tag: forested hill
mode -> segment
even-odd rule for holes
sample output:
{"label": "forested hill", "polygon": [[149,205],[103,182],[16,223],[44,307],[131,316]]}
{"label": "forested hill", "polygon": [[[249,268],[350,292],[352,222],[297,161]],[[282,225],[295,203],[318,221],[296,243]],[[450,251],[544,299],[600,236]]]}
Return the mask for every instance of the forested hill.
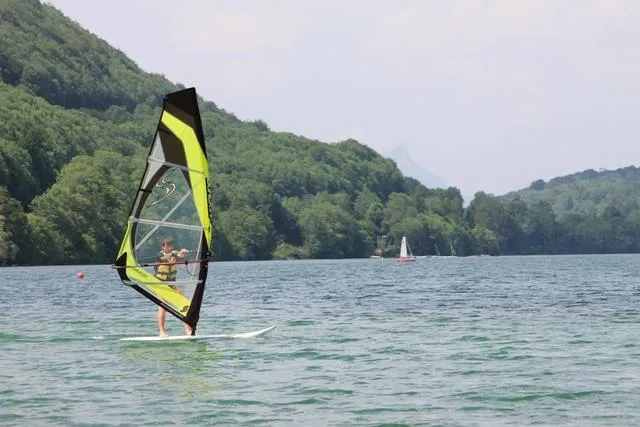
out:
{"label": "forested hill", "polygon": [[596,171],[592,169],[552,179],[547,182],[543,180],[536,180],[528,188],[508,193],[500,198],[506,201],[517,199],[530,203],[545,201],[549,202],[557,214],[573,213],[582,214],[602,213],[610,206],[614,207],[624,214],[628,214],[639,209],[640,205],[640,168],[629,166],[621,169]]}
{"label": "forested hill", "polygon": [[[0,261],[17,264],[112,262],[120,241],[134,191],[142,173],[145,158],[159,115],[162,96],[181,87],[160,76],[143,72],[134,62],[57,11],[34,0],[11,0],[0,3],[0,192]],[[367,256],[375,250],[377,236],[387,232],[389,246],[406,230],[400,223],[408,218],[404,210],[412,208],[411,214],[428,215],[426,199],[437,201],[443,224],[450,226],[443,217],[462,217],[462,200],[456,190],[429,191],[414,180],[404,178],[394,163],[354,140],[327,144],[286,133],[272,133],[264,121],[242,122],[213,103],[201,101],[201,111],[212,171],[212,194],[216,229],[215,250],[218,259],[268,259],[274,257],[346,257]]]}
{"label": "forested hill", "polygon": [[[458,189],[428,189],[412,178],[403,177],[394,163],[354,139],[329,144],[286,133],[273,133],[263,121],[244,122],[209,101],[199,100],[211,169],[215,257],[220,260],[368,257],[379,247],[386,256],[397,255],[402,235],[406,235],[415,254],[447,253],[453,245],[459,255],[638,251],[639,211],[623,213],[610,206],[603,212],[557,216],[548,202],[507,201],[479,192],[465,211]],[[157,75],[144,72],[130,59],[54,9],[35,0],[5,0],[0,3],[0,203],[0,264],[110,263],[114,260],[160,113],[163,95],[183,87]]]}

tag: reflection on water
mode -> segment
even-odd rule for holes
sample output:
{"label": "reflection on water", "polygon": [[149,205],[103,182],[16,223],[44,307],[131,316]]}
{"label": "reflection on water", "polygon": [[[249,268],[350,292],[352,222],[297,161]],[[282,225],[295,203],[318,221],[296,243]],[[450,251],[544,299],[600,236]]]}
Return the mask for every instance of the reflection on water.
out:
{"label": "reflection on water", "polygon": [[183,397],[188,397],[193,394],[202,396],[219,389],[224,379],[222,366],[221,364],[223,352],[218,350],[214,351],[210,349],[211,344],[204,341],[160,341],[148,343],[127,343],[123,345],[120,353],[124,362],[124,366],[129,365],[125,372],[132,372],[138,374],[143,371],[147,376],[154,377],[162,381],[166,389]]}

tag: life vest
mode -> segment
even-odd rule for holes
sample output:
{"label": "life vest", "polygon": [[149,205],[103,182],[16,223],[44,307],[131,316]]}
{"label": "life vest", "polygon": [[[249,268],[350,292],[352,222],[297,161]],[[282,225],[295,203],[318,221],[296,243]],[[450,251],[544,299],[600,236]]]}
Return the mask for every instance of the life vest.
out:
{"label": "life vest", "polygon": [[[177,273],[177,266],[174,264],[163,264],[159,265],[156,273],[156,277],[163,281],[175,281]],[[173,262],[177,259],[173,256],[169,259]],[[159,262],[167,262],[166,260],[162,261]]]}

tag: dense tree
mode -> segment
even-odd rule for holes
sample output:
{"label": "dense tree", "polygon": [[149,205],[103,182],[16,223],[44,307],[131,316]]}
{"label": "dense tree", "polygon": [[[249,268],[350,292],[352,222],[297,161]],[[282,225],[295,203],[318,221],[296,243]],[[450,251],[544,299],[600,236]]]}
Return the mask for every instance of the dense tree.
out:
{"label": "dense tree", "polygon": [[[62,237],[62,246],[64,257],[68,262],[79,263],[112,261],[119,246],[131,205],[131,198],[139,181],[139,177],[134,178],[134,171],[140,171],[143,165],[142,158],[136,158],[136,161],[125,161],[122,155],[114,152],[99,151],[93,156],[78,156],[63,169],[57,183],[48,191],[34,200],[32,216],[42,218],[41,220],[33,219],[37,224],[45,224],[56,234]],[[58,256],[48,250],[50,246],[47,239],[40,241],[36,240],[36,245],[41,254],[53,257]]]}
{"label": "dense tree", "polygon": [[253,260],[270,259],[275,246],[273,221],[263,212],[243,206],[225,211],[220,214],[218,220],[218,232],[224,235],[224,245],[220,245],[218,253],[219,259],[224,260],[238,259]]}
{"label": "dense tree", "polygon": [[19,202],[10,196],[9,191],[4,187],[0,186],[0,265],[19,264],[26,262],[29,258],[31,234],[27,224],[27,219]]}
{"label": "dense tree", "polygon": [[311,258],[340,258],[364,256],[365,238],[351,215],[339,206],[320,199],[315,201],[304,208],[300,215],[299,221],[303,234],[305,251]]}

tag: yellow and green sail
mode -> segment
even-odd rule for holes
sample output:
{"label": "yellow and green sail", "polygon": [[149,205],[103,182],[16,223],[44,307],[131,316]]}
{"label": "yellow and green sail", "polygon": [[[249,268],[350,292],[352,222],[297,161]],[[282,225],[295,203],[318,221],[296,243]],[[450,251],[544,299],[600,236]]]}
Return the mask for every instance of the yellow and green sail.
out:
{"label": "yellow and green sail", "polygon": [[[207,275],[212,237],[211,210],[209,190],[209,168],[195,88],[189,88],[165,95],[161,115],[147,160],[147,164],[135,197],[122,242],[115,264],[122,281],[191,326],[194,334],[198,321]],[[162,250],[161,241],[166,237],[171,237],[175,250],[188,249],[188,255],[179,259],[171,268],[176,270],[175,280],[165,283],[157,277],[158,270],[166,269],[166,262],[159,260]]]}

